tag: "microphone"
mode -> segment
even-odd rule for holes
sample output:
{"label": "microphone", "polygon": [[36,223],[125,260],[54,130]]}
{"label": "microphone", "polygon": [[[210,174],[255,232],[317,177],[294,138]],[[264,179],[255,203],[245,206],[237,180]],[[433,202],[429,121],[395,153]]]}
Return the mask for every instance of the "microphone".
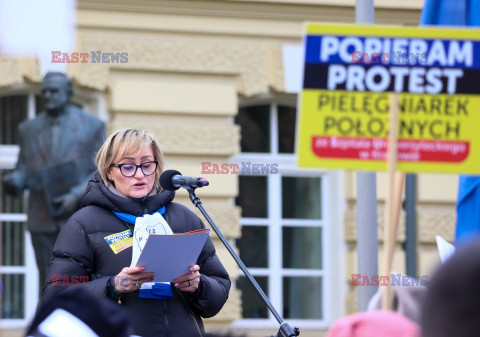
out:
{"label": "microphone", "polygon": [[182,177],[181,173],[175,170],[167,170],[162,173],[160,177],[160,184],[164,189],[169,190],[176,190],[182,187],[186,188],[187,190],[191,190],[199,187],[208,186],[209,182],[204,178],[183,176]]}

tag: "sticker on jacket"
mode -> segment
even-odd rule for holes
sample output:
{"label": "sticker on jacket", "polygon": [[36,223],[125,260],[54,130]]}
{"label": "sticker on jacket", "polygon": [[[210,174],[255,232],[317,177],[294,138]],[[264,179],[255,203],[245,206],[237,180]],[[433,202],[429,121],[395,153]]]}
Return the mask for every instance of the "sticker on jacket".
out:
{"label": "sticker on jacket", "polygon": [[104,238],[107,243],[114,253],[117,254],[125,249],[133,246],[133,236],[131,231],[129,230],[125,230],[125,231],[118,233],[112,234],[105,237]]}

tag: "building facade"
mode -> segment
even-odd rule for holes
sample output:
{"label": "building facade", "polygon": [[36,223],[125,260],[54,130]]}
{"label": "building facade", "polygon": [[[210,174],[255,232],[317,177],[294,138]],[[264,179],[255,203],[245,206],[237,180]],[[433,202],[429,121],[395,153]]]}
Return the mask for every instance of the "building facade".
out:
{"label": "building facade", "polygon": [[[78,0],[76,12],[76,42],[73,52],[87,53],[86,62],[69,63],[67,70],[78,90],[74,102],[108,122],[108,132],[122,127],[136,127],[150,129],[159,139],[166,158],[166,169],[176,169],[188,176],[202,176],[210,180],[210,186],[197,192],[205,206],[279,312],[292,325],[302,327],[302,336],[317,336],[341,316],[356,310],[356,290],[350,287],[350,275],[356,271],[356,195],[355,172],[300,170],[295,165],[294,140],[302,32],[304,21],[353,23],[355,19],[355,1],[267,0],[204,1],[143,0],[137,1],[115,0],[96,1]],[[25,197],[13,199],[2,193],[1,223],[2,229],[2,260],[0,268],[4,288],[0,329],[23,329],[35,309],[34,262],[28,235],[24,230]],[[41,75],[37,59],[0,57],[0,113],[1,127],[0,164],[3,169],[13,169],[18,151],[15,127],[21,120],[34,117],[42,105],[38,98]],[[427,273],[438,259],[434,242],[435,233],[452,240],[456,191],[456,176],[421,174],[418,179],[418,245],[419,275]],[[229,300],[219,315],[207,321],[207,329],[244,329],[252,336],[273,334],[278,328],[276,321],[261,302],[220,241],[212,234],[219,255],[235,282]],[[422,1],[385,1],[376,1],[376,24],[418,25]],[[405,237],[402,225],[393,269],[405,273],[405,257],[401,247]],[[384,175],[378,173],[379,224],[383,223],[382,208],[385,197]],[[180,190],[176,199],[193,209],[186,193]],[[441,193],[434,186],[443,185]]]}

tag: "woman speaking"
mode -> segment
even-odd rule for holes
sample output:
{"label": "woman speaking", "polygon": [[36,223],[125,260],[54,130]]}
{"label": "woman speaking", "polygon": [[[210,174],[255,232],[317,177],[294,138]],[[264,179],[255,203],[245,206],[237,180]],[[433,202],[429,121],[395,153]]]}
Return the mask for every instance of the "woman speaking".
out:
{"label": "woman speaking", "polygon": [[131,267],[134,226],[137,218],[149,214],[160,213],[165,221],[160,224],[167,232],[182,233],[204,228],[202,221],[192,212],[182,205],[172,202],[175,192],[159,190],[159,177],[163,170],[163,157],[157,140],[147,131],[135,129],[122,129],[109,136],[96,156],[97,172],[89,182],[84,200],[84,207],[73,215],[60,232],[54,248],[44,292],[45,297],[69,283],[73,284],[72,279],[89,281],[78,285],[83,285],[99,296],[106,296],[126,307],[132,320],[137,336],[204,336],[204,329],[201,317],[207,318],[216,315],[226,302],[231,284],[227,272],[217,257],[212,241],[208,238],[195,265],[190,266],[188,274],[179,276],[162,290],[161,296],[154,298],[145,298],[139,295],[143,284],[153,281],[153,274],[138,266]]}

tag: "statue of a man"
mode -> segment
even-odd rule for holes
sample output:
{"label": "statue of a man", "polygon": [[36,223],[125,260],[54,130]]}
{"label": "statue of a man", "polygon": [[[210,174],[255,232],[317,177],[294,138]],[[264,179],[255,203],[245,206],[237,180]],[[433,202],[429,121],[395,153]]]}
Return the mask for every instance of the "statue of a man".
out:
{"label": "statue of a man", "polygon": [[36,118],[22,122],[19,126],[20,144],[20,151],[16,169],[10,174],[3,178],[4,189],[10,194],[16,195],[25,189],[29,189],[28,212],[27,226],[30,231],[40,277],[40,294],[42,290],[56,238],[61,228],[72,214],[80,208],[87,182],[95,170],[94,157],[105,138],[105,127],[104,122],[74,106],[69,104],[73,91],[72,82],[64,73],[50,72],[44,76],[41,88],[46,110],[40,113]]}

